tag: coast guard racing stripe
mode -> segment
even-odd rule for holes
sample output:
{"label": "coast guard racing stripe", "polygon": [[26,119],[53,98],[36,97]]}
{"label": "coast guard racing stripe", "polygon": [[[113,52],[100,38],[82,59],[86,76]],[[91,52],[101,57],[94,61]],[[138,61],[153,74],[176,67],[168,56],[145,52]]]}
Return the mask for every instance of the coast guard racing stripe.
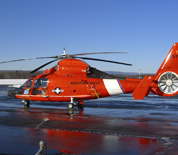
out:
{"label": "coast guard racing stripe", "polygon": [[112,96],[112,95],[116,95],[123,94],[123,91],[120,85],[119,84],[117,79],[103,79],[104,84],[109,94]]}

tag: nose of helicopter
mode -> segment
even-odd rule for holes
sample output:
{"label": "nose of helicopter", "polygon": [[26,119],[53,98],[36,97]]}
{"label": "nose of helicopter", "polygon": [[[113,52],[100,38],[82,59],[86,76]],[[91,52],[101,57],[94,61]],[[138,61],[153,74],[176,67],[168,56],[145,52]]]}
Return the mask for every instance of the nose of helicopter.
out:
{"label": "nose of helicopter", "polygon": [[17,92],[14,88],[14,90],[9,90],[8,92],[8,96],[12,97],[16,97],[14,96],[18,93]]}
{"label": "nose of helicopter", "polygon": [[21,87],[11,90],[8,91],[8,96],[13,97],[15,97],[16,94],[22,94],[23,93],[23,89],[24,88]]}

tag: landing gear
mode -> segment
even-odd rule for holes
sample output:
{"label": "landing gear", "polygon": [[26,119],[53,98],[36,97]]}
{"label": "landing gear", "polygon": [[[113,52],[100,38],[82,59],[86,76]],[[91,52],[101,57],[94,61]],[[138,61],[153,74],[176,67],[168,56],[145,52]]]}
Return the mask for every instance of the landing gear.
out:
{"label": "landing gear", "polygon": [[83,110],[84,108],[84,103],[81,101],[79,101],[78,104],[78,110]]}
{"label": "landing gear", "polygon": [[22,101],[24,104],[24,108],[26,108],[30,107],[29,104],[30,106],[30,102],[27,100],[22,100]]}
{"label": "landing gear", "polygon": [[[69,104],[68,103],[68,108],[69,110],[73,110],[74,108],[75,103],[74,102],[74,98],[71,98],[71,100]],[[78,110],[83,110],[84,108],[84,103],[82,101],[78,101]]]}
{"label": "landing gear", "polygon": [[72,110],[73,108],[74,110],[74,103],[75,105],[74,100],[74,98],[71,98],[71,100],[69,104],[68,105],[68,109]]}
{"label": "landing gear", "polygon": [[68,109],[74,109],[74,103],[69,103],[68,105]]}

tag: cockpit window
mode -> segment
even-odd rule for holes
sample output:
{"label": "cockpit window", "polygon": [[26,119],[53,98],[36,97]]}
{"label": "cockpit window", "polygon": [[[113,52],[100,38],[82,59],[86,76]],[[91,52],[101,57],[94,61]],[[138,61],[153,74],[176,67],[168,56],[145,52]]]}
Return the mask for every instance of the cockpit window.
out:
{"label": "cockpit window", "polygon": [[[32,86],[33,79],[28,80],[26,83],[24,83],[22,87],[25,87],[25,84],[26,86],[26,89],[24,90],[24,94],[29,94],[31,89],[31,84]],[[27,86],[26,84],[27,83]]]}
{"label": "cockpit window", "polygon": [[23,84],[21,86],[23,89],[26,85],[28,81],[28,83],[27,88],[31,88],[32,83],[35,76],[32,76],[30,80],[29,79]]}
{"label": "cockpit window", "polygon": [[30,79],[27,84],[26,88],[31,88],[31,87],[33,80],[34,79]]}
{"label": "cockpit window", "polygon": [[26,82],[22,84],[21,86],[23,89],[26,85],[28,81],[29,80],[25,81]]}
{"label": "cockpit window", "polygon": [[39,87],[43,88],[47,88],[48,80],[47,78],[40,78],[35,80],[33,88],[39,88]]}

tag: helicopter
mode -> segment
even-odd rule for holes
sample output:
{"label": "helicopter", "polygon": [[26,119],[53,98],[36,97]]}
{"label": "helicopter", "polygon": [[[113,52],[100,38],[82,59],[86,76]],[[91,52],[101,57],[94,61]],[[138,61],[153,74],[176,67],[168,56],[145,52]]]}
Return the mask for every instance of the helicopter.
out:
{"label": "helicopter", "polygon": [[13,90],[8,90],[8,95],[15,98],[20,99],[24,102],[24,107],[29,107],[30,101],[68,102],[68,109],[73,109],[78,101],[78,108],[83,109],[85,100],[97,99],[110,96],[122,94],[132,93],[134,99],[139,100],[144,99],[144,97],[149,95],[150,92],[160,96],[170,97],[178,94],[178,53],[178,43],[174,43],[172,47],[158,70],[154,76],[146,76],[142,79],[127,78],[124,80],[115,78],[113,76],[92,67],[80,59],[89,60],[101,61],[131,66],[132,64],[125,63],[101,59],[97,59],[93,58],[83,57],[83,55],[96,54],[121,53],[125,52],[110,52],[88,53],[75,54],[71,55],[65,53],[65,49],[63,54],[59,56],[45,57],[41,57],[26,59],[22,59],[0,62],[1,63],[6,63],[10,62],[37,59],[51,58],[55,60],[50,61],[31,71],[33,73],[39,70],[45,66],[55,61],[58,61],[57,65],[49,69],[47,69],[41,74],[36,75],[31,77],[21,86]]}

